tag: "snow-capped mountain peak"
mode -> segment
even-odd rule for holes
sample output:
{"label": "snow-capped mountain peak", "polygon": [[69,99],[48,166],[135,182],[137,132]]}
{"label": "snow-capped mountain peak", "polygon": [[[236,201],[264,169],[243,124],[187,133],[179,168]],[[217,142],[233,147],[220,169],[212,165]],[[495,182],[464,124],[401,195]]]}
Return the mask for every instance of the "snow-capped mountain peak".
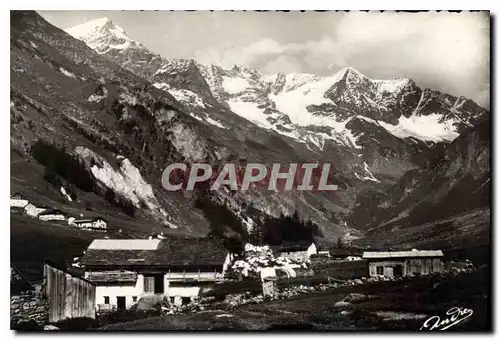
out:
{"label": "snow-capped mountain peak", "polygon": [[328,76],[303,73],[280,73],[265,75],[256,70],[239,65],[226,69],[213,65],[201,65],[193,60],[177,59],[167,60],[149,50],[126,35],[125,31],[107,18],[100,18],[67,30],[72,35],[111,60],[151,81],[157,88],[170,92],[173,96],[200,117],[208,117],[219,121],[224,115],[217,117],[214,107],[230,109],[235,114],[262,128],[290,137],[310,147],[323,149],[326,141],[355,150],[362,148],[360,138],[366,139],[368,134],[365,130],[382,131],[400,139],[413,138],[426,142],[453,141],[464,128],[468,128],[484,110],[472,102],[465,102],[454,97],[426,89],[421,89],[409,78],[374,79],[351,67],[345,67]]}
{"label": "snow-capped mountain peak", "polygon": [[66,32],[74,37],[83,41],[90,47],[98,52],[98,53],[103,54],[111,50],[122,50],[130,48],[144,48],[139,42],[135,41],[128,36],[123,28],[117,25],[107,17],[101,18],[89,21],[83,24],[66,29]]}

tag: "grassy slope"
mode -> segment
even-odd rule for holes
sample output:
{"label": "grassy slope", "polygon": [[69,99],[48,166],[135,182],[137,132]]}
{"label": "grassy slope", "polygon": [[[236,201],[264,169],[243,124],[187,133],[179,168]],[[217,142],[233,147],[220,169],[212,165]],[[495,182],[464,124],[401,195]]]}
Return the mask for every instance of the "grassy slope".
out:
{"label": "grassy slope", "polygon": [[479,208],[456,215],[452,217],[409,227],[386,226],[377,228],[366,234],[364,238],[354,241],[357,246],[365,247],[369,245],[373,248],[382,247],[388,243],[395,247],[404,248],[416,247],[422,249],[432,247],[442,249],[475,247],[480,246],[489,246],[491,237],[491,212],[489,208]]}
{"label": "grassy slope", "polygon": [[[57,189],[43,179],[44,168],[34,160],[21,157],[15,152],[11,152],[11,193],[20,192],[36,205],[44,205],[59,209],[74,217],[88,217],[103,216],[108,222],[108,230],[107,234],[79,230],[68,227],[66,223],[54,222],[45,222],[17,213],[12,213],[10,222],[11,228],[11,262],[28,275],[36,280],[40,280],[42,273],[43,260],[50,260],[57,263],[64,263],[72,260],[73,256],[80,255],[92,239],[107,236],[111,238],[142,238],[153,232],[162,232],[167,235],[184,235],[187,231],[164,228],[160,225],[138,217],[134,218],[126,215],[119,209],[98,196],[78,190],[77,200],[73,202],[68,202]],[[85,207],[85,201],[91,202],[93,210],[89,211]]]}

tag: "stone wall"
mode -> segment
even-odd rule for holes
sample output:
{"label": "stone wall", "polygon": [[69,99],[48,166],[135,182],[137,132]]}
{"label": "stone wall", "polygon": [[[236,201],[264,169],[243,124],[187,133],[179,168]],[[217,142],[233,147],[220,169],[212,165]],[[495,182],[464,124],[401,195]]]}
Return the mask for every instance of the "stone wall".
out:
{"label": "stone wall", "polygon": [[336,260],[331,258],[323,257],[312,257],[311,260],[311,266],[314,271],[315,275],[321,275],[328,276],[343,280],[346,280],[364,277],[368,277],[368,262],[364,260],[353,261],[345,260]]}
{"label": "stone wall", "polygon": [[27,322],[31,320],[35,321],[38,325],[42,326],[48,324],[49,308],[48,302],[42,295],[34,293],[19,295],[12,295],[10,299],[11,319],[11,325],[16,325],[22,322]]}

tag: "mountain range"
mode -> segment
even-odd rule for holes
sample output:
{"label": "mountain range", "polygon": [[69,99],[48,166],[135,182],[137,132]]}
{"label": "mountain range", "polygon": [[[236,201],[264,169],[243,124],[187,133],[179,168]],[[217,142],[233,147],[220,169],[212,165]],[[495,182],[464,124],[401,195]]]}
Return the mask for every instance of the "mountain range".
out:
{"label": "mountain range", "polygon": [[[110,191],[130,202],[138,209],[135,220],[145,220],[146,224],[194,234],[206,234],[210,224],[203,212],[194,207],[195,195],[191,193],[169,193],[161,187],[161,172],[172,161],[207,161],[215,165],[233,162],[285,163],[314,161],[331,162],[333,169],[332,181],[341,189],[336,192],[216,192],[210,198],[233,213],[247,230],[267,216],[297,213],[319,225],[325,237],[379,238],[386,234],[407,235],[407,230],[419,230],[419,243],[440,238],[451,244],[459,238],[444,238],[443,234],[426,234],[421,228],[434,230],[439,221],[470,212],[488,217],[480,233],[470,228],[460,233],[460,237],[484,233],[489,224],[489,112],[469,99],[420,88],[412,79],[404,78],[381,80],[372,79],[351,68],[345,68],[329,76],[295,73],[264,74],[256,70],[237,65],[230,69],[183,59],[166,59],[129,37],[125,31],[107,18],[97,19],[63,31],[51,25],[35,12],[11,12],[11,148],[23,159],[31,159],[30,148],[38,139],[62,146],[83,163],[95,182],[95,188],[80,195],[105,202],[106,192]],[[22,191],[43,180],[44,167],[34,163],[39,179],[12,178],[12,186]],[[456,194],[467,195],[473,195],[455,205]],[[395,236],[394,243],[409,243]],[[457,230],[450,221],[446,230]]]}

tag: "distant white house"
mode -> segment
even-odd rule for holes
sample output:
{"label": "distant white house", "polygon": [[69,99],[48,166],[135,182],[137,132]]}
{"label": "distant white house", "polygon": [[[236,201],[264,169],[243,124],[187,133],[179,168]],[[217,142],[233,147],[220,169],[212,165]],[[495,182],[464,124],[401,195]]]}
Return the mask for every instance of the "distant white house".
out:
{"label": "distant white house", "polygon": [[309,243],[305,243],[299,242],[301,243],[290,244],[286,244],[279,246],[272,247],[276,257],[283,257],[295,260],[300,260],[304,261],[308,260],[310,256],[317,253],[317,248],[315,242]]}
{"label": "distant white house", "polygon": [[43,207],[38,207],[31,203],[28,203],[24,208],[24,213],[29,216],[34,217],[36,217],[41,213],[48,209],[49,208]]}
{"label": "distant white house", "polygon": [[362,257],[358,256],[348,256],[344,259],[348,261],[357,261],[362,260]]}
{"label": "distant white house", "polygon": [[38,218],[41,220],[46,221],[61,221],[66,220],[66,214],[63,212],[57,209],[48,209],[38,214]]}
{"label": "distant white house", "polygon": [[90,219],[76,219],[72,217],[71,217],[69,218],[68,219],[68,224],[82,229],[94,230],[103,231],[107,230],[107,222],[104,218],[98,217]]}
{"label": "distant white house", "polygon": [[23,195],[19,193],[14,193],[10,198],[10,207],[24,208],[25,207],[29,204],[28,199]]}

